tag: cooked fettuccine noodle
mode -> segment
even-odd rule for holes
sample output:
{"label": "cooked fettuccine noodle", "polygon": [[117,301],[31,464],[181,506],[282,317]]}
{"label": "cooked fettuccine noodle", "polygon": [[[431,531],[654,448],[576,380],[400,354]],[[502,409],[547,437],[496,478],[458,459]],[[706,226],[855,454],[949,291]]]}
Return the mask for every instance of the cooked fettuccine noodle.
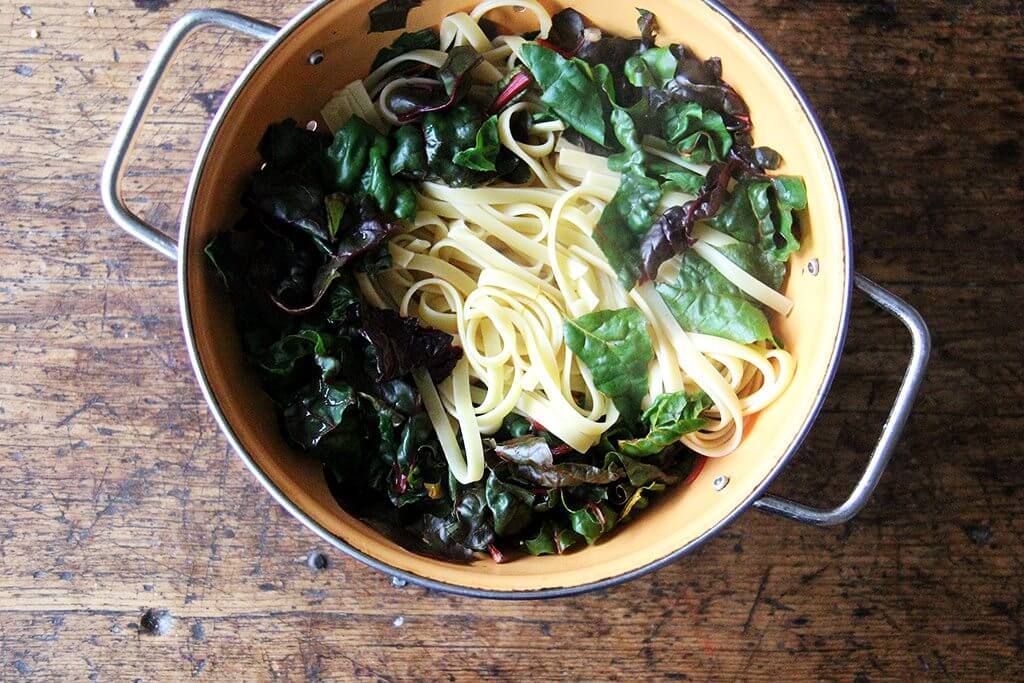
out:
{"label": "cooked fettuccine noodle", "polygon": [[[389,246],[393,267],[373,278],[359,276],[362,293],[374,305],[391,308],[453,335],[465,354],[450,377],[436,386],[424,370],[413,375],[454,476],[463,483],[479,480],[485,471],[481,438],[496,432],[512,411],[534,420],[577,451],[586,452],[619,417],[613,402],[596,389],[588,369],[571,353],[563,338],[563,322],[597,310],[636,307],[646,317],[656,359],[649,366],[649,402],[664,392],[703,390],[714,404],[705,411],[706,427],[681,438],[685,445],[699,454],[716,458],[734,451],[742,439],[745,418],[767,406],[787,387],[794,373],[794,358],[784,350],[761,343],[747,345],[682,329],[650,282],[625,292],[592,236],[602,211],[619,186],[619,174],[609,171],[605,159],[588,153],[560,138],[565,125],[555,120],[532,124],[527,143],[513,138],[511,123],[515,113],[541,111],[539,103],[527,99],[503,110],[498,119],[499,142],[528,165],[534,177],[530,186],[491,186],[464,190],[426,181],[418,185],[418,211],[407,232],[393,238]],[[493,84],[511,71],[523,39],[503,36],[491,42],[477,21],[494,8],[519,6],[535,15],[542,39],[552,25],[547,11],[532,0],[487,0],[470,12],[446,16],[440,26],[441,50],[468,43],[485,58],[471,76],[480,84]],[[384,80],[395,66],[411,60],[439,66],[447,56],[444,51],[416,50],[392,59],[341,92],[323,113],[335,130],[353,113],[379,128],[398,119],[386,106],[388,92],[411,79]],[[716,249],[733,241],[731,237],[699,225],[694,252],[750,297],[785,316],[793,302],[738,267]],[[708,169],[654,146],[646,149],[703,174]],[[694,197],[674,191],[663,198],[662,208],[680,204]],[[662,267],[662,278],[679,266],[672,260]]]}

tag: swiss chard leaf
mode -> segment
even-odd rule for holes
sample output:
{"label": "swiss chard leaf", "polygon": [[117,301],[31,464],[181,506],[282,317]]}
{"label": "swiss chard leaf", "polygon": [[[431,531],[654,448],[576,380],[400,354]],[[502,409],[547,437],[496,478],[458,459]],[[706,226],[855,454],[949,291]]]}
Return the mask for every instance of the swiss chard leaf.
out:
{"label": "swiss chard leaf", "polygon": [[605,468],[577,462],[567,462],[544,466],[530,463],[522,464],[507,464],[496,469],[524,483],[548,489],[557,489],[570,488],[587,484],[604,485],[622,478],[624,473],[621,467],[615,464]]}
{"label": "swiss chard leaf", "polygon": [[369,33],[384,32],[405,28],[409,11],[421,4],[422,0],[386,0],[373,8],[369,12],[370,27]]}
{"label": "swiss chard leaf", "polygon": [[318,176],[295,170],[283,170],[270,164],[255,174],[243,198],[243,204],[258,211],[282,224],[291,226],[309,235],[323,244],[330,240],[330,235],[323,183]]}
{"label": "swiss chard leaf", "polygon": [[584,507],[569,513],[570,520],[573,530],[581,536],[589,546],[597,541],[599,537],[609,532],[615,525],[618,520],[618,515],[612,507],[605,503],[591,503]]}
{"label": "swiss chard leaf", "polygon": [[258,145],[258,150],[263,160],[269,165],[292,169],[306,166],[311,163],[315,164],[328,141],[324,135],[299,126],[294,119],[286,119],[280,122],[272,124],[267,128]]}
{"label": "swiss chard leaf", "polygon": [[598,65],[606,65],[612,76],[612,84],[615,95],[614,100],[619,106],[631,107],[641,99],[641,90],[632,85],[627,78],[624,67],[627,60],[641,49],[641,41],[637,39],[627,39],[612,35],[602,34],[599,40],[590,41],[584,40],[580,46],[576,56],[596,69]]}
{"label": "swiss chard leaf", "polygon": [[638,87],[653,87],[662,89],[674,78],[678,64],[676,57],[668,47],[648,49],[629,58],[624,64],[624,73],[631,84]]}
{"label": "swiss chard leaf", "polygon": [[637,487],[641,487],[653,483],[672,484],[678,481],[677,477],[664,471],[655,465],[617,452],[611,452],[606,455],[606,463],[617,462],[621,464],[631,485]]}
{"label": "swiss chard leaf", "polygon": [[732,136],[727,129],[721,114],[711,109],[704,109],[697,102],[672,103],[662,109],[664,120],[666,139],[677,147],[680,152],[687,155],[696,163],[711,163],[725,160],[733,144]]}
{"label": "swiss chard leaf", "polygon": [[306,327],[293,334],[286,335],[270,346],[258,360],[259,365],[264,372],[280,377],[291,375],[295,370],[297,362],[315,355],[323,356],[329,354],[329,349],[333,344],[332,336],[327,333]]}
{"label": "swiss chard leaf", "polygon": [[495,540],[495,535],[486,501],[483,482],[460,488],[455,494],[455,503],[452,510],[447,516],[433,515],[424,515],[414,529],[431,549],[447,557],[458,557],[462,559],[469,559],[474,551],[485,551]]}
{"label": "swiss chard leaf", "polygon": [[793,212],[806,209],[807,205],[806,187],[802,178],[793,176],[773,176],[771,181],[774,192],[773,220],[776,230],[773,236],[774,246],[771,252],[775,259],[781,262],[787,261],[790,255],[800,249],[800,244],[793,232]]}
{"label": "swiss chard leaf", "polygon": [[285,407],[283,416],[286,432],[291,441],[304,450],[311,451],[318,446],[325,437],[339,431],[348,431],[343,435],[345,440],[352,440],[351,429],[345,430],[342,425],[356,404],[356,396],[352,388],[347,385],[335,386],[323,380],[319,380],[300,390]]}
{"label": "swiss chard leaf", "polygon": [[741,180],[721,209],[708,223],[712,227],[743,242],[755,244],[778,260],[785,262],[791,254],[799,249],[800,245],[793,232],[793,211],[805,209],[807,205],[806,189],[802,179],[794,176],[777,176],[769,178],[752,178]]}
{"label": "swiss chard leaf", "polygon": [[692,230],[696,222],[716,214],[724,202],[733,167],[733,162],[718,164],[710,169],[697,198],[679,206],[669,208],[663,214],[651,227],[640,243],[640,259],[642,263],[643,274],[647,279],[655,280],[662,264],[674,255],[687,249],[693,243]]}
{"label": "swiss chard leaf", "polygon": [[657,289],[673,314],[684,330],[704,333],[721,337],[745,344],[773,338],[767,318],[760,308],[705,260],[690,251],[686,251],[681,255],[679,275],[675,282],[658,284]]}
{"label": "swiss chard leaf", "polygon": [[572,529],[555,520],[546,520],[541,526],[536,535],[523,541],[523,547],[525,551],[532,555],[562,554],[580,542],[583,538]]}
{"label": "swiss chard leaf", "polygon": [[335,134],[333,142],[326,152],[327,165],[331,172],[331,178],[334,188],[349,193],[354,192],[359,186],[368,162],[371,149],[382,136],[371,126],[357,116],[352,116],[340,130]]}
{"label": "swiss chard leaf", "polygon": [[720,58],[714,57],[701,61],[679,45],[674,47],[679,58],[676,76],[666,87],[666,91],[673,97],[681,101],[690,101],[699,103],[702,107],[714,110],[731,117],[749,117],[749,112],[743,100],[734,89],[721,79],[722,71]]}
{"label": "swiss chard leaf", "polygon": [[455,163],[454,158],[458,153],[475,145],[477,132],[485,120],[479,108],[467,102],[457,105],[445,113],[433,112],[424,117],[422,126],[426,155],[430,177],[439,179],[446,184],[453,187],[478,186],[487,181],[491,176],[486,173],[466,168]]}
{"label": "swiss chard leaf", "polygon": [[622,172],[619,188],[600,216],[593,236],[626,290],[631,289],[642,272],[638,246],[641,238],[650,228],[662,195],[661,184],[645,175],[645,159],[634,120],[626,110],[615,108],[610,117],[615,136],[624,151],[609,157],[609,167]]}
{"label": "swiss chard leaf", "polygon": [[438,75],[448,95],[453,96],[466,75],[476,67],[483,59],[470,45],[455,46],[449,50],[447,59],[438,70]]}
{"label": "swiss chard leaf", "polygon": [[323,135],[298,126],[294,120],[287,119],[268,127],[259,144],[259,152],[266,163],[254,176],[243,197],[243,203],[282,224],[289,225],[309,235],[322,244],[331,239],[324,197],[327,191],[324,182],[323,152],[328,139]]}
{"label": "swiss chard leaf", "polygon": [[641,8],[637,8],[639,16],[637,22],[641,37],[640,38],[642,46],[648,50],[654,47],[657,35],[657,29],[658,29],[656,17],[652,12]]}
{"label": "swiss chard leaf", "polygon": [[374,71],[380,66],[390,60],[412,51],[420,49],[427,49],[438,50],[440,46],[438,32],[432,28],[426,28],[415,32],[405,32],[395,39],[389,47],[382,48],[376,56],[369,70]]}
{"label": "swiss chard leaf", "polygon": [[403,380],[392,380],[378,384],[378,393],[383,401],[403,415],[412,416],[420,407],[419,395],[413,387]]}
{"label": "swiss chard leaf", "polygon": [[653,357],[653,348],[646,328],[647,322],[642,312],[634,308],[598,311],[564,322],[564,336],[567,346],[590,370],[596,388],[612,399],[627,423],[635,422],[640,412],[640,403],[648,392],[647,369]]}
{"label": "swiss chard leaf", "polygon": [[[642,457],[658,453],[677,442],[682,435],[701,429],[707,423],[699,414],[711,404],[705,393],[691,394],[681,391],[658,396],[649,408],[643,413],[642,420],[648,425],[649,433],[645,436],[633,439],[623,439],[618,442],[618,448],[625,456]],[[649,481],[638,482],[630,475],[631,482],[636,486],[642,486]],[[631,468],[623,461],[628,475]]]}
{"label": "swiss chard leaf", "polygon": [[527,43],[520,49],[520,57],[543,90],[541,101],[545,104],[568,125],[599,144],[605,144],[605,118],[601,86],[593,80],[591,68],[583,61],[576,59],[566,59],[553,50],[535,44]]}
{"label": "swiss chard leaf", "polygon": [[328,222],[328,231],[331,238],[335,238],[340,228],[349,199],[348,195],[340,192],[336,192],[328,195],[324,198]]}
{"label": "swiss chard leaf", "polygon": [[685,169],[679,170],[669,171],[662,174],[663,179],[662,188],[663,192],[674,190],[678,190],[688,194],[698,195],[705,181],[705,177],[696,172]]}
{"label": "swiss chard leaf", "polygon": [[619,281],[628,292],[643,273],[641,257],[638,248],[640,235],[649,229],[654,219],[654,213],[661,199],[661,187],[658,182],[636,172],[627,172],[622,175],[620,187],[600,216],[593,237],[618,277]]}
{"label": "swiss chard leaf", "polygon": [[498,132],[498,115],[492,115],[485,120],[476,133],[474,146],[467,149],[461,150],[454,155],[453,162],[458,165],[477,171],[488,172],[496,171],[495,162],[501,147]]}
{"label": "swiss chard leaf", "polygon": [[482,57],[470,46],[458,46],[451,49],[446,60],[438,70],[439,82],[434,84],[424,83],[407,84],[395,89],[388,98],[388,106],[396,115],[400,123],[408,123],[432,112],[436,113],[451,109],[463,97],[468,81],[465,77],[482,61]]}
{"label": "swiss chard leaf", "polygon": [[547,37],[547,41],[564,53],[571,55],[575,54],[583,42],[583,34],[588,25],[586,18],[575,9],[564,9],[552,16],[552,26]]}
{"label": "swiss chard leaf", "polygon": [[[518,464],[532,464],[547,467],[553,465],[553,456],[550,446],[544,438],[535,436],[521,436],[495,445],[494,449],[497,455],[504,460]],[[529,428],[529,422],[524,420],[526,428]]]}
{"label": "swiss chard leaf", "polygon": [[278,304],[281,308],[294,315],[308,313],[316,307],[334,282],[341,276],[344,267],[356,258],[374,251],[402,227],[399,223],[385,220],[371,198],[365,197],[361,201],[351,205],[346,210],[346,218],[332,255],[318,270],[312,284],[312,300],[310,304],[290,307],[277,298]]}
{"label": "swiss chard leaf", "polygon": [[403,317],[392,311],[364,306],[361,316],[360,334],[369,344],[370,370],[375,382],[386,382],[404,376],[414,368],[422,367],[428,370],[434,382],[439,382],[448,376],[462,355],[461,349],[452,345],[453,337],[442,331],[422,326],[415,318]]}
{"label": "swiss chard leaf", "polygon": [[366,165],[360,181],[362,191],[377,202],[378,208],[383,212],[392,212],[396,191],[395,183],[389,171],[388,154],[389,150],[388,139],[380,134],[376,135],[370,148]]}
{"label": "swiss chard leaf", "polygon": [[494,532],[499,536],[509,536],[518,533],[529,524],[533,516],[533,505],[535,497],[531,491],[523,487],[501,481],[494,472],[490,472],[486,484],[485,494],[487,505],[493,517]]}
{"label": "swiss chard leaf", "polygon": [[395,129],[392,134],[394,148],[390,159],[389,170],[392,175],[412,180],[421,180],[426,177],[428,169],[423,134],[419,127],[412,125],[404,125]]}

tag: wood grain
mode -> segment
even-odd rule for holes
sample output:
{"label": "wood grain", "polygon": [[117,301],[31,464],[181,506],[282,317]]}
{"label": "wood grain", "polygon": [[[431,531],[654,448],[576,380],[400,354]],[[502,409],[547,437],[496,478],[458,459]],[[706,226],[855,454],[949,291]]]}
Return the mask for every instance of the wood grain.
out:
{"label": "wood grain", "polygon": [[[750,512],[697,553],[645,579],[581,598],[525,603],[482,602],[392,586],[387,578],[327,549],[271,501],[225,446],[193,382],[180,334],[172,265],[116,229],[99,206],[98,169],[138,77],[169,22],[201,2],[161,0],[62,2],[25,0],[0,6],[0,585],[0,680],[243,680],[552,678],[615,679],[1021,679],[1024,675],[1024,509],[1020,435],[1024,433],[1020,302],[1024,299],[1024,182],[1020,135],[1024,101],[1024,17],[1018,1],[732,0],[729,6],[765,38],[796,76],[821,116],[838,154],[854,216],[857,268],[917,305],[933,328],[935,349],[925,388],[894,462],[864,514],[838,530],[814,530]],[[838,381],[811,440],[774,489],[806,500],[835,502],[855,479],[890,404],[908,348],[900,325],[859,300]],[[223,92],[255,46],[247,39],[209,33],[193,38],[167,80],[140,142],[127,187],[135,207],[161,226],[172,227],[197,143]],[[241,0],[229,7],[277,23],[301,9],[301,2]],[[152,636],[140,625],[148,609],[169,611],[170,632]],[[326,552],[327,568],[310,568],[308,556]]]}

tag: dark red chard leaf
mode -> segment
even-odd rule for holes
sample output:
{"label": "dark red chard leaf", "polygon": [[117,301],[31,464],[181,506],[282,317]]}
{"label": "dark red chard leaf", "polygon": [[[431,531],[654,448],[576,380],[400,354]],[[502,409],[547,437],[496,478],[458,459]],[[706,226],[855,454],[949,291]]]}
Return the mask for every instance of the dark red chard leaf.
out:
{"label": "dark red chard leaf", "polygon": [[605,485],[623,478],[626,474],[619,464],[611,464],[604,468],[578,462],[570,462],[548,465],[529,463],[496,462],[491,461],[487,463],[493,469],[524,483],[548,489],[569,488],[586,484]]}
{"label": "dark red chard leaf", "polygon": [[428,371],[435,382],[440,382],[448,376],[462,355],[462,350],[452,345],[453,337],[441,331],[423,326],[414,318],[401,316],[393,311],[364,306],[360,318],[359,334],[370,344],[367,352],[371,362],[371,370],[374,381],[381,383],[390,381],[406,375],[414,368],[423,367]]}
{"label": "dark red chard leaf", "polygon": [[395,89],[389,97],[387,104],[401,123],[408,123],[418,119],[427,113],[447,110],[453,106],[461,99],[465,92],[466,76],[482,61],[482,57],[470,46],[460,46],[452,49],[446,61],[438,70],[439,83],[435,84],[410,84]]}
{"label": "dark red chard leaf", "polygon": [[440,49],[438,31],[432,28],[426,28],[419,31],[408,33],[404,33],[394,40],[391,45],[380,50],[371,65],[370,71],[373,71],[388,61],[411,51],[419,49]]}
{"label": "dark red chard leaf", "polygon": [[724,201],[731,176],[739,164],[738,160],[732,159],[725,163],[714,165],[709,171],[702,189],[697,198],[682,205],[670,208],[656,221],[643,239],[640,246],[640,255],[644,279],[654,280],[661,265],[675,255],[684,251],[693,244],[692,230],[696,222],[713,216],[719,209]]}
{"label": "dark red chard leaf", "polygon": [[584,32],[590,23],[585,16],[573,9],[565,9],[555,14],[552,18],[552,26],[546,39],[538,39],[537,42],[560,53],[564,57],[569,58],[575,55],[581,46],[584,39]]}
{"label": "dark red chard leaf", "polygon": [[641,49],[641,42],[637,39],[626,39],[610,35],[604,35],[598,40],[591,41],[584,40],[576,55],[593,67],[603,63],[609,68],[614,87],[616,102],[623,107],[631,107],[639,101],[642,93],[640,89],[629,82],[625,72],[625,64],[628,59],[638,53]]}
{"label": "dark red chard leaf", "polygon": [[551,448],[551,452],[553,457],[563,457],[571,454],[576,451],[570,446],[566,444],[560,444]]}
{"label": "dark red chard leaf", "polygon": [[649,49],[655,46],[657,34],[657,23],[655,15],[651,12],[647,10],[638,8],[639,16],[637,22],[639,30],[641,35],[640,40],[644,49]]}
{"label": "dark red chard leaf", "polygon": [[431,83],[421,82],[405,84],[391,91],[387,100],[387,106],[401,122],[407,122],[415,120],[427,112],[441,110],[447,106],[451,98],[446,92],[439,80]]}
{"label": "dark red chard leaf", "polygon": [[717,56],[701,61],[681,46],[673,46],[679,62],[676,78],[667,86],[667,91],[678,99],[698,102],[702,107],[712,109],[733,119],[726,123],[731,132],[747,132],[750,126],[749,111],[741,96],[727,83],[722,80],[721,60]]}
{"label": "dark red chard leaf", "polygon": [[422,0],[386,0],[369,11],[370,26],[369,33],[382,32],[401,29],[406,26],[408,13],[411,9],[420,5]]}
{"label": "dark red chard leaf", "polygon": [[332,284],[341,274],[342,269],[356,258],[373,251],[401,229],[401,222],[387,220],[378,210],[371,198],[365,198],[358,205],[347,211],[343,223],[350,214],[354,214],[354,220],[347,226],[339,227],[338,241],[332,256],[318,271],[313,282],[312,300],[309,304],[299,307],[291,307],[275,297],[274,302],[285,312],[295,315],[300,315],[312,311],[319,303]]}
{"label": "dark red chard leaf", "polygon": [[258,149],[265,163],[255,175],[243,196],[243,204],[282,224],[291,226],[311,236],[321,244],[329,241],[328,217],[324,202],[325,193],[323,153],[330,141],[328,137],[301,127],[291,118],[269,126],[260,141]]}
{"label": "dark red chard leaf", "polygon": [[493,102],[488,110],[488,115],[498,113],[515,101],[518,97],[528,89],[533,82],[533,78],[531,74],[524,69],[520,69],[512,74],[507,78],[504,86],[498,93]]}
{"label": "dark red chard leaf", "polygon": [[543,466],[553,465],[553,453],[551,448],[544,438],[531,436],[512,439],[495,445],[494,449],[496,454],[506,461],[519,464],[531,464]]}
{"label": "dark red chard leaf", "polygon": [[438,69],[438,75],[446,90],[449,95],[454,95],[465,76],[482,62],[483,58],[469,45],[455,47],[450,50],[446,62]]}

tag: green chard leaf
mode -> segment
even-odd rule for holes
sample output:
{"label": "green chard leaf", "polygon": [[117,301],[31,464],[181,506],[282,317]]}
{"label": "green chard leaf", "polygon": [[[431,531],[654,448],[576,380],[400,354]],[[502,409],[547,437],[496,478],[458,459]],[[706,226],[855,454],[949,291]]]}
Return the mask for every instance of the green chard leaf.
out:
{"label": "green chard leaf", "polygon": [[757,304],[723,276],[709,263],[690,250],[681,255],[679,274],[675,282],[657,284],[657,289],[673,314],[684,330],[703,333],[721,337],[745,344],[772,338],[772,332],[765,314]]}
{"label": "green chard leaf", "polygon": [[647,369],[653,357],[653,350],[643,313],[633,307],[624,309],[598,311],[564,323],[564,335],[567,346],[589,368],[597,389],[611,398],[627,423],[635,421],[640,413],[640,403],[648,392]]}
{"label": "green chard leaf", "polygon": [[569,515],[573,530],[581,536],[589,546],[597,541],[599,537],[609,532],[615,525],[618,520],[618,516],[613,508],[605,503],[591,503],[576,511],[570,511]]}
{"label": "green chard leaf", "polygon": [[627,107],[619,104],[616,88],[615,79],[610,69],[604,64],[598,64],[592,67],[592,71],[594,79],[601,87],[607,98],[613,110],[620,110],[633,115],[642,115],[647,113],[648,109],[648,102],[646,98],[641,98],[631,105]]}
{"label": "green chard leaf", "polygon": [[696,196],[700,193],[705,181],[705,177],[699,173],[685,169],[680,168],[679,170],[668,171],[662,174],[663,179],[662,188],[663,192],[674,190],[678,190],[682,192]]}
{"label": "green chard leaf", "polygon": [[369,158],[371,148],[380,136],[374,128],[357,116],[352,116],[345,125],[335,134],[333,142],[326,152],[327,164],[331,171],[334,188],[350,194],[358,188]]}
{"label": "green chard leaf", "polygon": [[296,363],[304,358],[316,355],[321,356],[328,355],[330,349],[334,344],[333,335],[313,329],[307,328],[292,334],[286,335],[269,347],[263,355],[258,360],[260,367],[266,373],[277,376],[286,376],[294,372]]}
{"label": "green chard leaf", "polygon": [[492,514],[495,533],[499,536],[509,536],[518,533],[530,523],[533,515],[533,505],[535,497],[531,491],[523,487],[501,481],[494,472],[490,472],[487,479],[485,494],[487,505]]}
{"label": "green chard leaf", "polygon": [[546,520],[541,526],[536,535],[523,541],[523,549],[531,555],[538,555],[561,554],[570,549],[581,541],[582,537],[572,529],[567,527],[558,521]]}
{"label": "green chard leaf", "polygon": [[452,187],[479,186],[491,177],[486,173],[466,168],[455,163],[453,158],[460,152],[475,146],[477,133],[485,119],[480,108],[466,101],[443,112],[431,112],[424,117],[422,125],[429,176],[435,178]]}
{"label": "green chard leaf", "polygon": [[[333,446],[348,446],[358,453],[359,445],[358,429],[354,429],[356,420],[346,420],[356,404],[356,395],[351,387],[343,384],[335,386],[321,379],[298,391],[284,410],[283,415],[286,431],[291,441],[304,450],[312,451],[329,436],[340,436],[342,439],[331,439]],[[348,429],[342,427],[347,421]]]}
{"label": "green chard leaf", "polygon": [[631,485],[636,487],[640,487],[655,483],[672,484],[679,480],[673,475],[650,463],[616,452],[611,452],[606,455],[605,461],[609,464],[616,462],[622,466]]}
{"label": "green chard leaf", "polygon": [[470,148],[461,150],[454,155],[453,160],[455,164],[477,171],[490,172],[496,171],[495,163],[500,149],[500,144],[498,132],[498,115],[492,115],[484,121],[476,133],[474,146]]}
{"label": "green chard leaf", "polygon": [[742,242],[756,245],[782,263],[801,247],[793,232],[793,211],[804,210],[807,205],[806,189],[802,178],[793,176],[775,176],[764,180],[756,179],[745,179],[738,182],[732,194],[715,216],[708,221],[711,227],[727,234]]}
{"label": "green chard leaf", "polygon": [[697,102],[671,103],[663,108],[666,139],[696,163],[710,163],[724,160],[732,147],[733,140],[720,113],[710,109],[704,109]]}
{"label": "green chard leaf", "polygon": [[391,135],[394,148],[390,158],[389,169],[391,175],[411,180],[423,180],[427,175],[427,159],[424,144],[423,134],[419,127],[414,125],[404,125],[395,129]]}
{"label": "green chard leaf", "polygon": [[593,78],[591,67],[580,59],[566,59],[554,51],[533,43],[527,43],[520,49],[520,57],[543,90],[541,101],[545,104],[568,125],[599,144],[605,144],[605,114],[601,87]]}
{"label": "green chard leaf", "polygon": [[340,192],[336,192],[326,196],[324,200],[328,219],[328,231],[332,239],[337,236],[348,202],[348,195]]}
{"label": "green chard leaf", "polygon": [[632,85],[639,87],[653,87],[662,90],[674,78],[678,65],[678,61],[668,46],[646,50],[631,57],[625,62],[624,71],[627,78]]}
{"label": "green chard leaf", "polygon": [[[807,196],[805,183],[801,177],[791,176],[773,176],[771,181],[774,192],[775,202],[773,209],[773,222],[777,228],[774,237],[774,247],[771,252],[775,259],[781,262],[787,261],[790,255],[800,249],[800,244],[793,232],[793,211],[807,209]],[[783,245],[777,246],[781,238]]]}
{"label": "green chard leaf", "polygon": [[368,195],[375,199],[380,210],[384,212],[390,212],[393,206],[396,189],[388,168],[388,159],[389,145],[387,137],[377,134],[369,150],[368,161],[361,179],[361,189]]}
{"label": "green chard leaf", "polygon": [[645,175],[645,157],[634,120],[626,110],[615,108],[610,117],[614,133],[624,151],[608,158],[609,167],[622,173],[620,187],[602,213],[593,236],[626,290],[630,290],[641,274],[639,242],[651,227],[662,195],[661,186],[657,181]]}
{"label": "green chard leaf", "polygon": [[[676,442],[685,434],[698,430],[706,424],[706,420],[700,417],[700,413],[710,406],[710,401],[704,393],[690,394],[681,391],[658,396],[649,408],[643,413],[642,420],[648,425],[649,433],[643,437],[618,441],[618,447],[622,454],[633,457],[642,457],[659,453]],[[651,480],[641,482],[635,481],[629,466],[623,461],[628,476],[635,486],[642,486]]]}

